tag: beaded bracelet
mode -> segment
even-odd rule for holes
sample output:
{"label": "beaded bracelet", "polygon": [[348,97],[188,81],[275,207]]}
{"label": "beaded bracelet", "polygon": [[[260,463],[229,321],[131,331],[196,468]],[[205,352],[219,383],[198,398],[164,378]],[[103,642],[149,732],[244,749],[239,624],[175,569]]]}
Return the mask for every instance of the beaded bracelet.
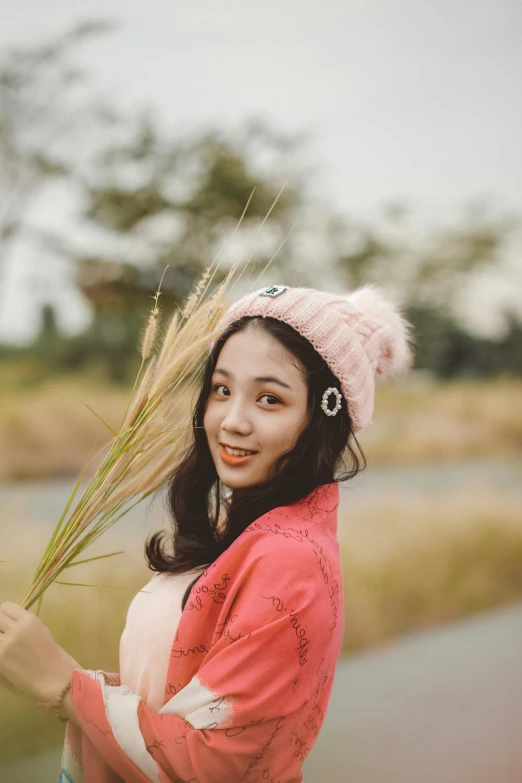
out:
{"label": "beaded bracelet", "polygon": [[66,716],[62,716],[61,711],[60,712],[65,696],[70,689],[72,684],[72,677],[67,684],[63,689],[56,703],[53,705],[56,710],[57,715],[58,719],[62,722],[67,722],[68,718]]}
{"label": "beaded bracelet", "polygon": [[54,708],[56,711],[58,719],[62,722],[67,722],[69,719],[61,714],[60,710],[62,706],[63,700],[65,696],[71,687],[72,683],[72,677],[66,685],[65,685],[56,702],[50,701],[43,703],[38,702],[36,706],[44,706],[49,709],[50,708]]}

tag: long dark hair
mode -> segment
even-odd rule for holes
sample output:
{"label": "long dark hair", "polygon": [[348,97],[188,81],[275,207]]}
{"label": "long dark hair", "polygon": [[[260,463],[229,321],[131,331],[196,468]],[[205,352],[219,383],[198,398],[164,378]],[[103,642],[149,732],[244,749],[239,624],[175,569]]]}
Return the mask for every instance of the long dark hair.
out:
{"label": "long dark hair", "polygon": [[[183,594],[182,610],[193,586],[205,568],[216,560],[251,523],[271,509],[299,501],[320,485],[351,479],[366,466],[366,460],[355,436],[344,398],[336,416],[326,416],[320,406],[323,393],[330,386],[341,385],[324,360],[307,339],[286,323],[270,317],[243,317],[230,325],[216,341],[208,357],[198,398],[192,419],[194,441],[169,483],[167,497],[168,512],[172,522],[171,554],[165,552],[165,531],[158,531],[149,537],[145,546],[145,555],[148,566],[152,571],[176,574],[198,571],[198,575]],[[293,449],[279,457],[272,467],[270,475],[263,484],[242,489],[238,496],[226,497],[211,455],[203,425],[203,419],[211,389],[212,376],[221,350],[231,335],[247,330],[262,330],[274,338],[296,358],[305,374],[308,387],[307,422]],[[362,467],[351,440],[356,444],[364,463]],[[352,462],[347,471],[343,460],[348,454]],[[344,472],[338,473],[339,467],[345,467]]]}

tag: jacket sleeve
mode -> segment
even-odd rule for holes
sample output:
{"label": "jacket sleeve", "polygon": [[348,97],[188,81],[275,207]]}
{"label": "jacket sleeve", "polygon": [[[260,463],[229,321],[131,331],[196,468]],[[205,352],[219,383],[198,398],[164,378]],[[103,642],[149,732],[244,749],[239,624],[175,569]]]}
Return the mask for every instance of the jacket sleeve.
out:
{"label": "jacket sleeve", "polygon": [[[215,640],[196,674],[158,713],[149,709],[141,699],[124,685],[114,686],[107,683],[102,672],[74,670],[71,692],[72,704],[83,729],[104,759],[124,780],[134,783],[145,781],[190,781],[194,783],[255,782],[268,770],[269,776],[284,774],[299,779],[299,770],[304,758],[300,744],[296,748],[296,727],[312,716],[321,692],[331,690],[331,677],[320,677],[331,634],[332,617],[330,604],[315,575],[317,570],[302,562],[302,550],[292,552],[292,543],[281,542],[280,558],[260,556],[248,565],[216,631]],[[337,634],[330,647],[335,660],[338,653]],[[316,737],[320,726],[318,718],[309,728]],[[174,645],[173,654],[185,654]]]}

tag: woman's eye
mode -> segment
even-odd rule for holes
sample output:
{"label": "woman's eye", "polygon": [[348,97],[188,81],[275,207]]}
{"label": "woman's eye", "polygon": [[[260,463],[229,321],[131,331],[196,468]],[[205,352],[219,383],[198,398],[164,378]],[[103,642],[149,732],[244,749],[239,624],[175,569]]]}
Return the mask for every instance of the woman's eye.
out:
{"label": "woman's eye", "polygon": [[[268,397],[275,401],[275,404],[279,403],[280,402],[278,398],[273,395],[269,394],[265,394],[261,396],[264,397]],[[270,405],[273,405],[274,403],[270,403]]]}
{"label": "woman's eye", "polygon": [[213,391],[217,391],[217,389],[221,387],[228,388],[223,384],[215,384],[213,387]]}

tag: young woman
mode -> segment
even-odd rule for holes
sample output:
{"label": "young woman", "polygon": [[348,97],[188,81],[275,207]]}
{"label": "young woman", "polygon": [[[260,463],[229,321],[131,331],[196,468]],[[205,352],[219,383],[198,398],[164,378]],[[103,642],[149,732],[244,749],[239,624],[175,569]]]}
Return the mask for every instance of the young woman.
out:
{"label": "young woman", "polygon": [[[244,296],[224,314],[218,338],[211,347],[193,419],[194,440],[185,462],[172,478],[168,496],[173,525],[173,535],[166,548],[163,534],[154,534],[145,546],[153,578],[131,603],[121,641],[119,675],[84,669],[61,649],[37,617],[10,602],[0,606],[0,672],[19,690],[56,708],[59,718],[68,721],[60,781],[79,783],[192,781],[200,783],[271,782],[302,781],[301,766],[317,738],[326,711],[343,636],[343,603],[340,555],[336,534],[340,481],[354,477],[360,466],[353,444],[357,433],[372,421],[375,381],[403,375],[412,367],[411,326],[376,286],[365,286],[349,296],[340,296],[312,289],[272,286]],[[350,469],[342,473],[344,455],[350,456]]]}

